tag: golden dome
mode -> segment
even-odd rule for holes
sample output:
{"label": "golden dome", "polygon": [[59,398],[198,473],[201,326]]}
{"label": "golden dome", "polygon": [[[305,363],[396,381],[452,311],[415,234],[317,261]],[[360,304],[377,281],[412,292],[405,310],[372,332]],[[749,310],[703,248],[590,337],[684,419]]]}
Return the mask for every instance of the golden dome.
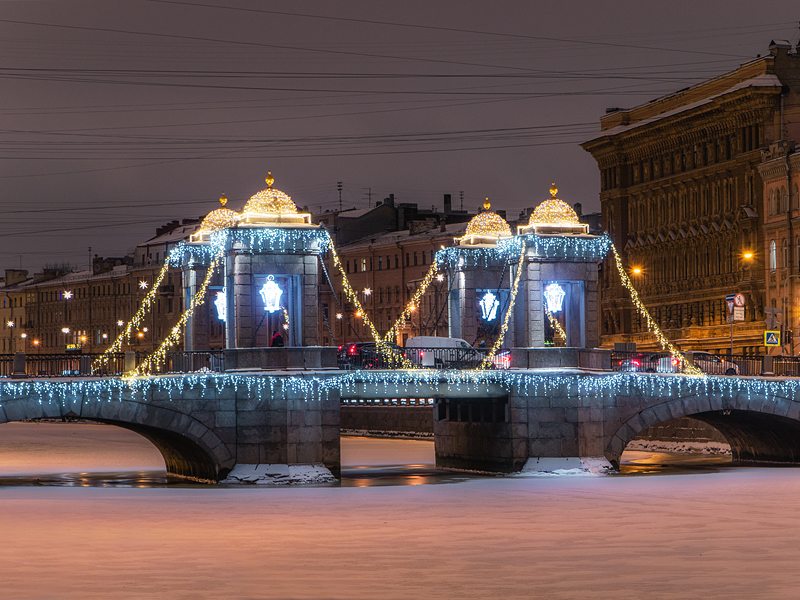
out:
{"label": "golden dome", "polygon": [[298,214],[298,208],[288,195],[271,187],[274,182],[270,172],[266,181],[268,188],[259,192],[250,198],[243,209],[242,213],[265,214]]}
{"label": "golden dome", "polygon": [[239,216],[237,212],[230,209],[226,208],[227,199],[224,193],[220,198],[221,207],[209,213],[204,219],[201,225],[201,230],[208,232],[212,232],[234,226]]}
{"label": "golden dome", "polygon": [[553,182],[550,192],[552,197],[542,202],[532,213],[528,227],[519,227],[519,233],[582,234],[588,234],[588,225],[581,223],[574,209],[565,202],[555,197],[558,191]]}
{"label": "golden dome", "polygon": [[485,210],[472,218],[468,224],[464,236],[460,238],[455,238],[456,242],[462,245],[472,245],[495,244],[497,239],[512,236],[512,232],[507,222],[498,214],[490,210],[491,206],[487,199],[483,206]]}
{"label": "golden dome", "polygon": [[273,188],[274,179],[269,172],[266,181],[268,187],[251,197],[245,205],[238,223],[238,227],[315,227],[311,222],[311,215],[307,213],[300,213],[296,205],[287,194]]}

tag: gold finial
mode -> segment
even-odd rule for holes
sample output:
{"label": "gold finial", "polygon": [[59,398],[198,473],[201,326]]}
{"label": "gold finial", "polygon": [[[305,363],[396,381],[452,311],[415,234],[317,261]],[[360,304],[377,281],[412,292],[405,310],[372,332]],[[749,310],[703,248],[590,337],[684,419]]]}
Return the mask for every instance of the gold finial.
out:
{"label": "gold finial", "polygon": [[265,180],[269,188],[272,188],[273,182],[274,184],[274,179],[271,175],[271,172],[268,172],[268,176]]}
{"label": "gold finial", "polygon": [[483,205],[483,207],[485,211],[489,211],[491,206],[491,205],[489,202],[488,196]]}
{"label": "gold finial", "polygon": [[223,193],[219,200],[222,206],[225,207],[226,204],[228,200],[224,193],[223,191]]}
{"label": "gold finial", "polygon": [[558,191],[559,190],[555,187],[555,183],[553,181],[552,186],[550,189],[550,192],[553,198],[555,198]]}

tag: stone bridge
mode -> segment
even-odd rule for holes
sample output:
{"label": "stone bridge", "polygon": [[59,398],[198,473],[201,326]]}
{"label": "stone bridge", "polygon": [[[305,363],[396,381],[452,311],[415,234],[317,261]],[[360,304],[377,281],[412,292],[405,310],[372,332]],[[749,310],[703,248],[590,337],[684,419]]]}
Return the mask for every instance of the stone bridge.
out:
{"label": "stone bridge", "polygon": [[202,481],[220,481],[236,467],[255,468],[259,465],[324,465],[336,477],[340,471],[339,430],[341,402],[380,398],[434,398],[433,416],[437,465],[444,467],[509,473],[537,463],[550,467],[608,463],[616,467],[627,443],[649,426],[688,415],[716,427],[731,444],[734,461],[800,463],[800,380],[591,372],[577,369],[543,370],[457,371],[266,372],[163,376],[125,381],[118,379],[7,380],[0,383],[0,423],[47,417],[75,417],[119,426],[146,436],[162,453],[169,473]]}

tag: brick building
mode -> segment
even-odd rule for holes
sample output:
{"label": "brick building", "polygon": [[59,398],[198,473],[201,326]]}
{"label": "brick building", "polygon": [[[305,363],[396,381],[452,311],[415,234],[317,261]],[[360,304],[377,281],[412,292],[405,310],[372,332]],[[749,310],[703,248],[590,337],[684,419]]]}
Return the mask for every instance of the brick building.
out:
{"label": "brick building", "polygon": [[[775,239],[782,253],[785,239],[788,270],[797,254],[797,237],[766,230],[787,218],[784,207],[781,217],[765,212],[765,189],[760,168],[762,152],[778,141],[797,140],[800,133],[800,58],[788,42],[772,42],[767,55],[749,61],[733,71],[631,109],[609,109],[601,121],[601,133],[582,145],[596,160],[600,170],[602,219],[652,316],[669,337],[684,349],[701,349],[721,352],[730,351],[731,333],[724,296],[738,291],[746,296],[746,321],[734,324],[734,353],[762,353],[764,306],[772,302],[780,274],[768,265],[769,239]],[[604,347],[617,342],[636,342],[644,349],[655,347],[609,260],[601,277],[601,333]]]}

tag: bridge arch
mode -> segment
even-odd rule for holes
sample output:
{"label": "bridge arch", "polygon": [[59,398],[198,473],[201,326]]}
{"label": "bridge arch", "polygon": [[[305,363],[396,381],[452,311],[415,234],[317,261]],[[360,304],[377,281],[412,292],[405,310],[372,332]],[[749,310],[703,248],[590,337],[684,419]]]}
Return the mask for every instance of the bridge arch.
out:
{"label": "bridge arch", "polygon": [[168,473],[200,481],[217,481],[225,477],[235,464],[235,459],[227,447],[211,429],[197,419],[172,408],[123,399],[119,400],[83,402],[74,404],[54,398],[49,402],[23,398],[5,399],[0,407],[0,423],[12,422],[52,417],[73,417],[117,426],[135,432],[149,440],[162,453]]}
{"label": "bridge arch", "polygon": [[610,438],[604,453],[611,464],[618,468],[621,455],[628,443],[647,428],[669,420],[684,417],[691,417],[714,427],[723,435],[731,447],[733,462],[788,463],[800,463],[800,402],[780,397],[768,398],[737,395],[730,398],[673,398],[657,404],[652,404],[627,419]]}

